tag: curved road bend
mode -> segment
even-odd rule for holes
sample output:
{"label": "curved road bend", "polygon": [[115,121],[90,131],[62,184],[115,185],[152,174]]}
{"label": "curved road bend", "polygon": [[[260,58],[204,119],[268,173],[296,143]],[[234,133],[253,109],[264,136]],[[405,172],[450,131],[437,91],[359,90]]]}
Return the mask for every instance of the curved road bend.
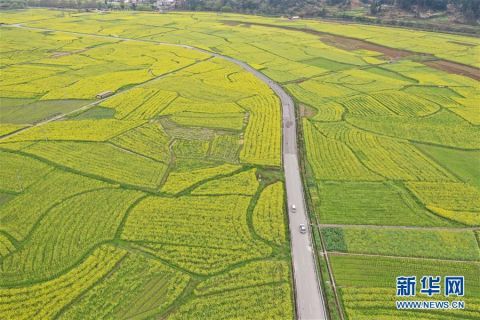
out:
{"label": "curved road bend", "polygon": [[[263,74],[254,69],[245,63],[232,58],[205,51],[216,56],[230,61],[240,66],[247,71],[252,73],[268,85],[277,95],[281,100],[283,116],[283,161],[287,193],[288,213],[293,203],[296,207],[296,213],[289,213],[289,224],[291,236],[291,248],[293,264],[294,281],[296,294],[297,317],[301,320],[319,320],[328,319],[327,316],[326,308],[316,272],[316,268],[311,235],[304,196],[303,185],[301,180],[297,150],[296,127],[296,123],[294,107],[294,103],[291,97],[285,92],[281,86],[274,82]],[[308,234],[301,234],[299,231],[299,224],[303,224],[308,227]]]}
{"label": "curved road bend", "polygon": [[[296,213],[289,213],[289,224],[291,236],[291,249],[297,312],[298,320],[321,320],[328,319],[325,304],[317,276],[310,229],[306,209],[303,187],[300,174],[296,138],[296,123],[293,100],[279,85],[266,76],[245,63],[230,57],[187,45],[174,44],[150,40],[143,40],[90,34],[24,26],[20,24],[6,26],[37,30],[54,31],[73,34],[86,35],[102,38],[111,38],[119,40],[125,40],[178,46],[203,52],[229,61],[238,65],[264,82],[272,89],[281,100],[283,116],[283,161],[287,193],[288,213],[293,203],[296,207]],[[300,234],[299,229],[299,224],[304,224],[310,231],[306,234]]]}

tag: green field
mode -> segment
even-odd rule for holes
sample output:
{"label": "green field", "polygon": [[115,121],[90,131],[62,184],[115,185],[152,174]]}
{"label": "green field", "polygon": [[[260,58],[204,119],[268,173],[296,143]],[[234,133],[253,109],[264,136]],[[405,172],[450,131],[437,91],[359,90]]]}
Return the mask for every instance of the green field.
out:
{"label": "green field", "polygon": [[[235,317],[292,318],[294,314],[289,248],[283,203],[284,195],[280,164],[280,103],[266,85],[236,65],[206,53],[171,45],[129,41],[60,32],[2,27],[1,132],[0,211],[0,315],[2,319],[62,319],[203,318]],[[108,90],[114,95],[98,101],[95,95]],[[273,173],[274,179],[260,180],[263,169]],[[29,11],[26,15],[48,16],[48,11]],[[3,18],[14,17],[18,13],[0,13]],[[58,121],[46,121],[59,115],[66,115]],[[39,50],[29,50],[34,44]]]}
{"label": "green field", "polygon": [[[346,319],[476,319],[480,305],[479,263],[480,193],[479,80],[429,63],[441,58],[472,68],[478,67],[479,38],[374,26],[225,14],[178,12],[166,14],[131,12],[81,12],[37,9],[21,11],[0,11],[1,32],[0,127],[0,317],[4,319],[290,319],[295,316],[282,165],[281,107],[278,99],[267,85],[237,65],[208,53],[215,52],[244,61],[283,86],[297,102],[302,159],[313,228],[328,255],[322,256],[321,267],[328,257],[332,274],[326,285],[333,320],[343,313]],[[402,275],[465,275],[466,310],[400,311],[395,310],[395,277]],[[113,94],[102,100],[95,96],[106,90]],[[187,45],[206,50],[201,51],[177,45]]]}
{"label": "green field", "polygon": [[[345,312],[349,319],[367,319],[389,317],[400,319],[477,319],[478,315],[480,282],[478,276],[480,269],[479,263],[469,262],[451,262],[445,261],[441,263],[431,260],[359,256],[350,256],[331,254],[331,259],[335,277],[345,308]],[[397,275],[414,275],[418,277],[430,274],[442,276],[454,274],[462,274],[469,286],[465,293],[465,301],[469,305],[465,310],[443,311],[439,310],[427,312],[423,311],[392,311],[392,304],[396,300],[395,289],[391,284],[396,282]],[[433,300],[425,295],[420,299]]]}

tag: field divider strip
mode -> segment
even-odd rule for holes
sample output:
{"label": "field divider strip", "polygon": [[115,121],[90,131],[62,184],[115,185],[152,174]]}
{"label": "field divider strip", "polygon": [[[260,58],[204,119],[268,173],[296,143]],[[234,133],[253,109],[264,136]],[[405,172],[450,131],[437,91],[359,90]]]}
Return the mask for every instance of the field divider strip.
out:
{"label": "field divider strip", "polygon": [[[18,248],[20,245],[20,241],[19,241],[14,237],[7,232],[8,231],[2,230],[0,228],[0,235],[4,236],[8,240],[10,241],[15,248],[15,251],[19,249]],[[0,258],[7,256],[5,255]]]}
{"label": "field divider strip", "polygon": [[[140,83],[134,85],[125,90],[121,90],[105,98],[94,101],[87,104],[79,108],[66,113],[63,113],[48,119],[38,122],[33,125],[28,126],[7,134],[0,137],[0,141],[4,140],[7,138],[17,135],[22,132],[32,128],[41,126],[49,123],[55,121],[61,120],[70,115],[78,113],[82,113],[113,97],[117,96],[123,93],[139,87],[151,82],[158,80],[180,71],[184,69],[192,66],[198,63],[206,61],[214,57],[212,56],[207,58],[195,61],[194,62],[179,68],[173,70]],[[59,31],[52,29],[32,28],[19,25],[6,25],[8,26],[12,26],[20,28],[24,28],[28,30],[33,29],[48,31],[78,34],[74,32],[63,31]],[[119,135],[126,132],[130,130],[130,129],[122,132],[117,135]],[[83,34],[90,36],[96,36],[89,34]],[[178,46],[177,44],[172,46]],[[115,136],[109,138],[114,138]]]}
{"label": "field divider strip", "polygon": [[61,316],[70,307],[76,302],[78,301],[88,292],[94,287],[98,284],[102,282],[109,277],[119,268],[122,263],[126,258],[128,254],[127,252],[126,254],[121,257],[116,263],[110,271],[108,272],[102,277],[95,282],[90,286],[86,288],[82,291],[71,301],[67,304],[62,307],[53,317],[54,320],[59,319]]}
{"label": "field divider strip", "polygon": [[[189,45],[175,44],[151,40],[143,40],[92,34],[43,28],[30,27],[19,24],[10,24],[3,27],[10,27],[23,28],[29,30],[46,31],[78,35],[89,36],[106,39],[112,39],[136,42],[153,43],[161,45],[181,47],[186,49],[198,51],[210,55],[208,58],[217,57],[233,63],[250,73],[269,86],[279,99],[282,110],[282,114],[283,124],[281,150],[284,169],[287,168],[285,161],[286,156],[291,157],[290,161],[293,166],[289,171],[294,177],[296,174],[301,181],[301,178],[298,166],[298,160],[296,120],[293,100],[281,86],[243,61],[238,60],[231,57]],[[318,319],[328,319],[323,290],[319,281],[315,253],[313,250],[306,252],[307,248],[299,244],[303,241],[299,238],[295,241],[298,242],[296,249],[291,245],[292,265],[296,263],[300,267],[304,268],[302,272],[297,273],[293,271],[295,288],[296,292],[302,295],[303,299],[298,298],[294,305],[297,316],[301,319],[313,318]],[[297,184],[296,177],[289,179],[285,172],[286,180],[286,185],[290,181],[290,186],[294,192],[290,195],[295,197],[300,196],[303,202],[300,204],[303,212],[305,205],[305,197],[302,183]],[[306,254],[308,259],[312,259],[312,267],[308,266],[304,267],[300,261],[296,261],[294,251],[297,250],[299,254]],[[61,118],[65,115],[49,119],[47,123]],[[312,239],[309,234],[308,242],[311,249],[312,245]],[[301,278],[302,291],[297,283],[299,281],[296,277]],[[294,230],[290,230],[293,236],[297,237]],[[308,217],[305,212],[305,218],[310,226]],[[312,281],[315,281],[314,290],[311,286]],[[289,195],[287,191],[287,200],[290,201]],[[98,104],[99,100],[91,104]],[[240,265],[250,261],[243,261]],[[227,272],[228,268],[221,272]]]}
{"label": "field divider strip", "polygon": [[130,153],[138,156],[142,158],[146,159],[168,166],[168,164],[163,161],[157,159],[152,157],[138,152],[125,147],[118,144],[109,140],[108,140],[104,142],[128,153]]}
{"label": "field divider strip", "polygon": [[423,227],[424,226],[404,226],[398,225],[400,226],[390,225],[372,225],[350,224],[322,224],[317,224],[320,229],[325,228],[331,227],[348,228],[360,228],[383,229],[394,229],[417,230],[435,230],[458,231],[475,231],[480,230],[480,226],[478,227],[444,227],[438,226],[440,227],[430,226],[432,227],[427,226]]}
{"label": "field divider strip", "polygon": [[[140,252],[148,257],[152,259],[157,260],[170,267],[174,269],[189,275],[194,278],[199,279],[206,279],[212,277],[221,275],[250,263],[254,262],[258,262],[268,260],[273,260],[278,259],[273,255],[267,256],[258,257],[245,260],[232,264],[221,270],[215,272],[204,274],[189,270],[156,255],[149,250],[148,244],[149,242],[124,239],[118,240],[119,239],[112,241],[120,247],[130,251],[136,251]],[[188,246],[184,245],[172,244],[172,246]],[[161,243],[159,242],[151,242],[154,243]]]}
{"label": "field divider strip", "polygon": [[242,286],[226,289],[224,289],[220,291],[215,291],[210,293],[202,294],[195,294],[196,297],[204,297],[213,296],[224,293],[237,291],[238,290],[242,290],[254,288],[259,288],[271,286],[278,286],[289,283],[290,282],[285,280],[283,281],[275,281],[259,284],[250,285],[246,286]]}
{"label": "field divider strip", "polygon": [[[419,62],[431,68],[450,73],[457,74],[477,80],[480,80],[480,69],[474,66],[459,62],[440,58],[431,53],[414,51],[406,49],[390,47],[382,44],[376,43],[367,39],[357,38],[350,36],[337,34],[325,31],[321,31],[304,26],[300,26],[296,27],[291,25],[286,25],[248,21],[232,20],[219,20],[225,23],[232,22],[245,25],[254,25],[269,28],[274,28],[281,29],[315,35],[321,37],[320,41],[334,47],[338,47],[338,43],[334,39],[350,40],[360,44],[364,44],[368,46],[367,50],[379,52],[391,59],[394,60],[416,56],[429,57],[424,61]],[[458,72],[450,72],[441,68],[442,63],[450,66]]]}
{"label": "field divider strip", "polygon": [[133,201],[124,213],[124,214],[115,234],[114,238],[117,239],[121,239],[121,235],[123,232],[126,223],[131,212],[141,201],[150,196],[149,194],[144,194],[138,198]]}
{"label": "field divider strip", "polygon": [[421,260],[440,261],[447,262],[466,263],[470,263],[479,264],[480,267],[480,261],[478,260],[466,260],[450,259],[446,259],[426,257],[420,257],[402,256],[398,256],[378,254],[359,253],[343,252],[335,251],[331,251],[327,254],[331,255],[344,256],[355,256],[378,257],[382,257],[398,259],[408,259]]}
{"label": "field divider strip", "polygon": [[[105,187],[100,187],[84,190],[67,196],[56,202],[50,206],[46,209],[44,211],[37,219],[30,229],[23,237],[21,240],[16,240],[17,244],[16,251],[21,250],[24,246],[26,242],[32,238],[33,234],[39,227],[42,222],[48,215],[51,211],[60,206],[65,202],[78,196],[86,194],[103,190],[116,190],[115,186],[103,186]],[[10,253],[0,258],[0,262],[3,262],[3,260],[15,252]],[[2,235],[5,232],[1,231]]]}
{"label": "field divider strip", "polygon": [[76,174],[84,177],[101,181],[105,182],[114,186],[119,186],[119,188],[139,191],[153,195],[161,195],[167,197],[172,197],[171,195],[162,193],[155,189],[142,185],[137,185],[125,183],[96,174],[87,172],[67,166],[58,163],[37,155],[23,151],[13,150],[1,148],[1,143],[0,145],[0,151],[2,151],[20,155],[40,161],[49,165],[56,169]]}
{"label": "field divider strip", "polygon": [[17,282],[14,284],[8,284],[6,285],[2,283],[2,289],[8,288],[6,289],[19,288],[39,284],[57,279],[59,277],[66,274],[71,271],[77,267],[83,262],[97,249],[102,246],[114,245],[113,240],[104,240],[92,246],[81,255],[75,263],[61,270],[54,274],[48,276],[37,278],[32,280]]}
{"label": "field divider strip", "polygon": [[[342,305],[342,301],[338,292],[333,270],[330,262],[326,245],[319,227],[318,228],[319,218],[315,211],[315,206],[311,197],[311,193],[309,192],[304,194],[304,199],[307,209],[311,209],[309,220],[310,224],[314,219],[315,223],[311,225],[311,229],[316,228],[316,229],[320,243],[320,248],[314,238],[314,234],[312,232],[312,241],[311,241],[313,249],[317,274],[317,278],[326,286],[329,281],[334,297],[335,307],[341,320],[345,319],[344,309]],[[307,190],[311,190],[308,187],[307,166],[308,162],[306,157],[300,157],[300,162],[301,168],[300,173],[302,176],[302,182]],[[302,137],[299,141],[300,149],[306,155],[303,121],[299,121],[298,130],[297,134]],[[323,277],[320,258],[325,259],[326,272],[328,276],[328,280]],[[327,309],[331,309],[329,299],[325,290],[322,291],[324,301],[328,301],[325,304]],[[317,127],[313,125],[313,129],[324,135],[323,133],[319,131]],[[331,317],[332,312],[328,315]]]}

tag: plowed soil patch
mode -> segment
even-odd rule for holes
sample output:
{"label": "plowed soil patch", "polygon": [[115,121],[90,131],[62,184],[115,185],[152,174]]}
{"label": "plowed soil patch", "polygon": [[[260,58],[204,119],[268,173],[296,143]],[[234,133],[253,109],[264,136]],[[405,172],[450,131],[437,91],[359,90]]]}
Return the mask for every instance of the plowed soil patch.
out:
{"label": "plowed soil patch", "polygon": [[[347,50],[357,50],[362,49],[381,53],[385,58],[392,59],[398,59],[416,55],[431,56],[431,55],[419,53],[411,51],[392,48],[372,43],[367,41],[344,36],[335,35],[319,31],[306,28],[298,28],[294,27],[263,23],[251,22],[246,22],[231,20],[223,20],[222,23],[229,25],[253,25],[276,28],[307,33],[319,36],[322,41],[330,45]],[[421,62],[428,66],[448,73],[462,75],[476,80],[480,80],[480,69],[470,66],[446,60],[439,59]]]}
{"label": "plowed soil patch", "polygon": [[461,75],[477,80],[480,80],[480,70],[476,68],[469,66],[449,61],[445,60],[436,60],[432,61],[427,61],[422,63],[436,69],[438,69],[449,73]]}

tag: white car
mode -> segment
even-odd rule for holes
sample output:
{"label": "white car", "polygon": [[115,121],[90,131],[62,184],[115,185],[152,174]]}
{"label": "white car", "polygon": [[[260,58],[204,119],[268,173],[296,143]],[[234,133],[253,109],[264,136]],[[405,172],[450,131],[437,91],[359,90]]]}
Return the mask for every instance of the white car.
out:
{"label": "white car", "polygon": [[305,234],[307,231],[306,226],[304,224],[300,224],[299,229],[300,229],[300,233]]}
{"label": "white car", "polygon": [[291,210],[293,213],[296,212],[296,208],[295,204],[292,204],[291,206]]}

